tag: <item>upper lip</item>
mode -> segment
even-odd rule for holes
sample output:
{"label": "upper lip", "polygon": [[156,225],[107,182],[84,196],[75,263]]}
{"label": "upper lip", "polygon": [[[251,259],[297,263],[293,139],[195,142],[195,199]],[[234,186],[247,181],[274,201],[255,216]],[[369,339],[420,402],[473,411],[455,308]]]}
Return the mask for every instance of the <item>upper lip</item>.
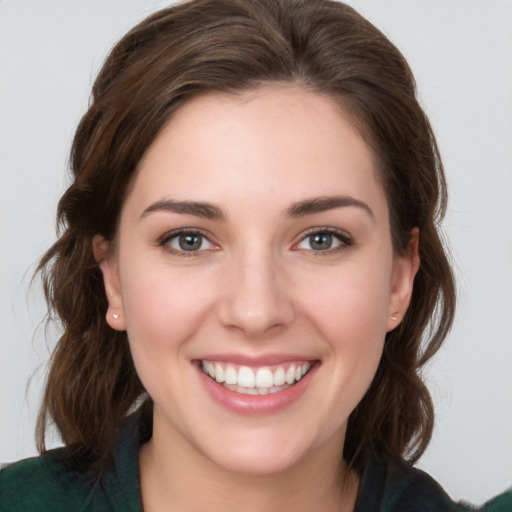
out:
{"label": "upper lip", "polygon": [[236,365],[252,367],[257,367],[275,365],[294,362],[312,362],[318,360],[317,358],[296,354],[287,354],[281,353],[260,355],[256,356],[250,356],[241,354],[230,353],[226,354],[208,354],[194,359],[198,361],[220,362],[231,363]]}

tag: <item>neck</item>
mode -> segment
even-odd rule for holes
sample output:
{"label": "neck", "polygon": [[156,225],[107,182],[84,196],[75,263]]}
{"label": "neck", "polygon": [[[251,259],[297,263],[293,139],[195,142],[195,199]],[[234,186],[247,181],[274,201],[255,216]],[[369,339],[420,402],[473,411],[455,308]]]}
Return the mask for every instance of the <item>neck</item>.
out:
{"label": "neck", "polygon": [[160,438],[159,433],[154,431],[152,439],[140,449],[141,491],[145,512],[173,510],[188,511],[207,510],[211,512],[219,512],[232,509],[234,503],[238,512],[281,512],[285,510],[304,512],[313,510],[321,512],[348,512],[353,510],[357,492],[358,478],[353,474],[348,472],[345,464],[338,454],[340,450],[333,449],[333,445],[339,447],[340,438],[330,440],[290,468],[269,474],[241,474],[226,470],[200,454],[191,445],[173,442]]}

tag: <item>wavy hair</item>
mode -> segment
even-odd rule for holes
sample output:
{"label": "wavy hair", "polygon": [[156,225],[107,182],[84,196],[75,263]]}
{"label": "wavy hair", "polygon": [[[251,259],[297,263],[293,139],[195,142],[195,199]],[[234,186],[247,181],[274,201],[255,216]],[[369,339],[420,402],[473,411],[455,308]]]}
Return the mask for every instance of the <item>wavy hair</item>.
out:
{"label": "wavy hair", "polygon": [[53,352],[37,428],[39,450],[45,451],[45,431],[50,420],[55,424],[65,445],[93,471],[100,471],[108,463],[118,425],[144,391],[131,359],[126,333],[112,330],[104,320],[108,306],[101,273],[92,252],[92,238],[97,234],[113,241],[122,205],[142,157],[174,112],[194,96],[210,92],[236,93],[271,83],[295,84],[335,99],[355,122],[368,144],[372,147],[389,204],[392,239],[396,254],[406,249],[412,228],[420,227],[419,255],[422,261],[414,283],[412,301],[401,324],[386,337],[383,355],[376,375],[367,393],[349,418],[343,457],[357,470],[361,470],[369,451],[414,461],[424,452],[432,434],[434,414],[431,398],[421,378],[421,368],[439,348],[451,327],[455,305],[455,288],[451,268],[440,235],[439,223],[445,212],[447,195],[443,167],[431,126],[417,100],[414,76],[400,52],[378,29],[347,5],[329,0],[192,0],[154,13],[135,27],[114,46],[94,83],[90,105],[77,128],[71,151],[72,183],[58,203],[58,240],[43,257],[39,266],[51,317],[60,321],[64,331]]}

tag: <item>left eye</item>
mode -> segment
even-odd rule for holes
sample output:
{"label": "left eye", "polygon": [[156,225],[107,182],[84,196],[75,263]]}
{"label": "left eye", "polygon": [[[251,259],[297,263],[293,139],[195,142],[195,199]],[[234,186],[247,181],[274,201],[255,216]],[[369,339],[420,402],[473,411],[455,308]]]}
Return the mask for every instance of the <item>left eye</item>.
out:
{"label": "left eye", "polygon": [[170,236],[165,241],[166,245],[176,252],[196,252],[213,248],[214,246],[205,236],[200,233],[192,232],[181,232]]}
{"label": "left eye", "polygon": [[345,246],[350,244],[348,239],[339,234],[326,231],[320,231],[318,232],[310,233],[301,240],[297,245],[297,249],[310,250],[317,252],[327,251]]}

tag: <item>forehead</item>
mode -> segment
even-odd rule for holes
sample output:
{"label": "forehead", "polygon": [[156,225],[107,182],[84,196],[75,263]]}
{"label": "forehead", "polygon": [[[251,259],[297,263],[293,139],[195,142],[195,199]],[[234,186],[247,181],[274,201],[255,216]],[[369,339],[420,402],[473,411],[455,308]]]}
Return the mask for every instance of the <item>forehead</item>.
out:
{"label": "forehead", "polygon": [[258,200],[299,201],[304,197],[343,194],[378,202],[383,199],[383,192],[379,184],[372,151],[337,103],[329,97],[296,87],[264,87],[235,95],[211,94],[196,97],[178,109],[146,153],[140,164],[131,194],[136,196],[138,207],[144,209],[146,202],[167,198],[203,200],[220,204],[234,202],[258,206]]}

